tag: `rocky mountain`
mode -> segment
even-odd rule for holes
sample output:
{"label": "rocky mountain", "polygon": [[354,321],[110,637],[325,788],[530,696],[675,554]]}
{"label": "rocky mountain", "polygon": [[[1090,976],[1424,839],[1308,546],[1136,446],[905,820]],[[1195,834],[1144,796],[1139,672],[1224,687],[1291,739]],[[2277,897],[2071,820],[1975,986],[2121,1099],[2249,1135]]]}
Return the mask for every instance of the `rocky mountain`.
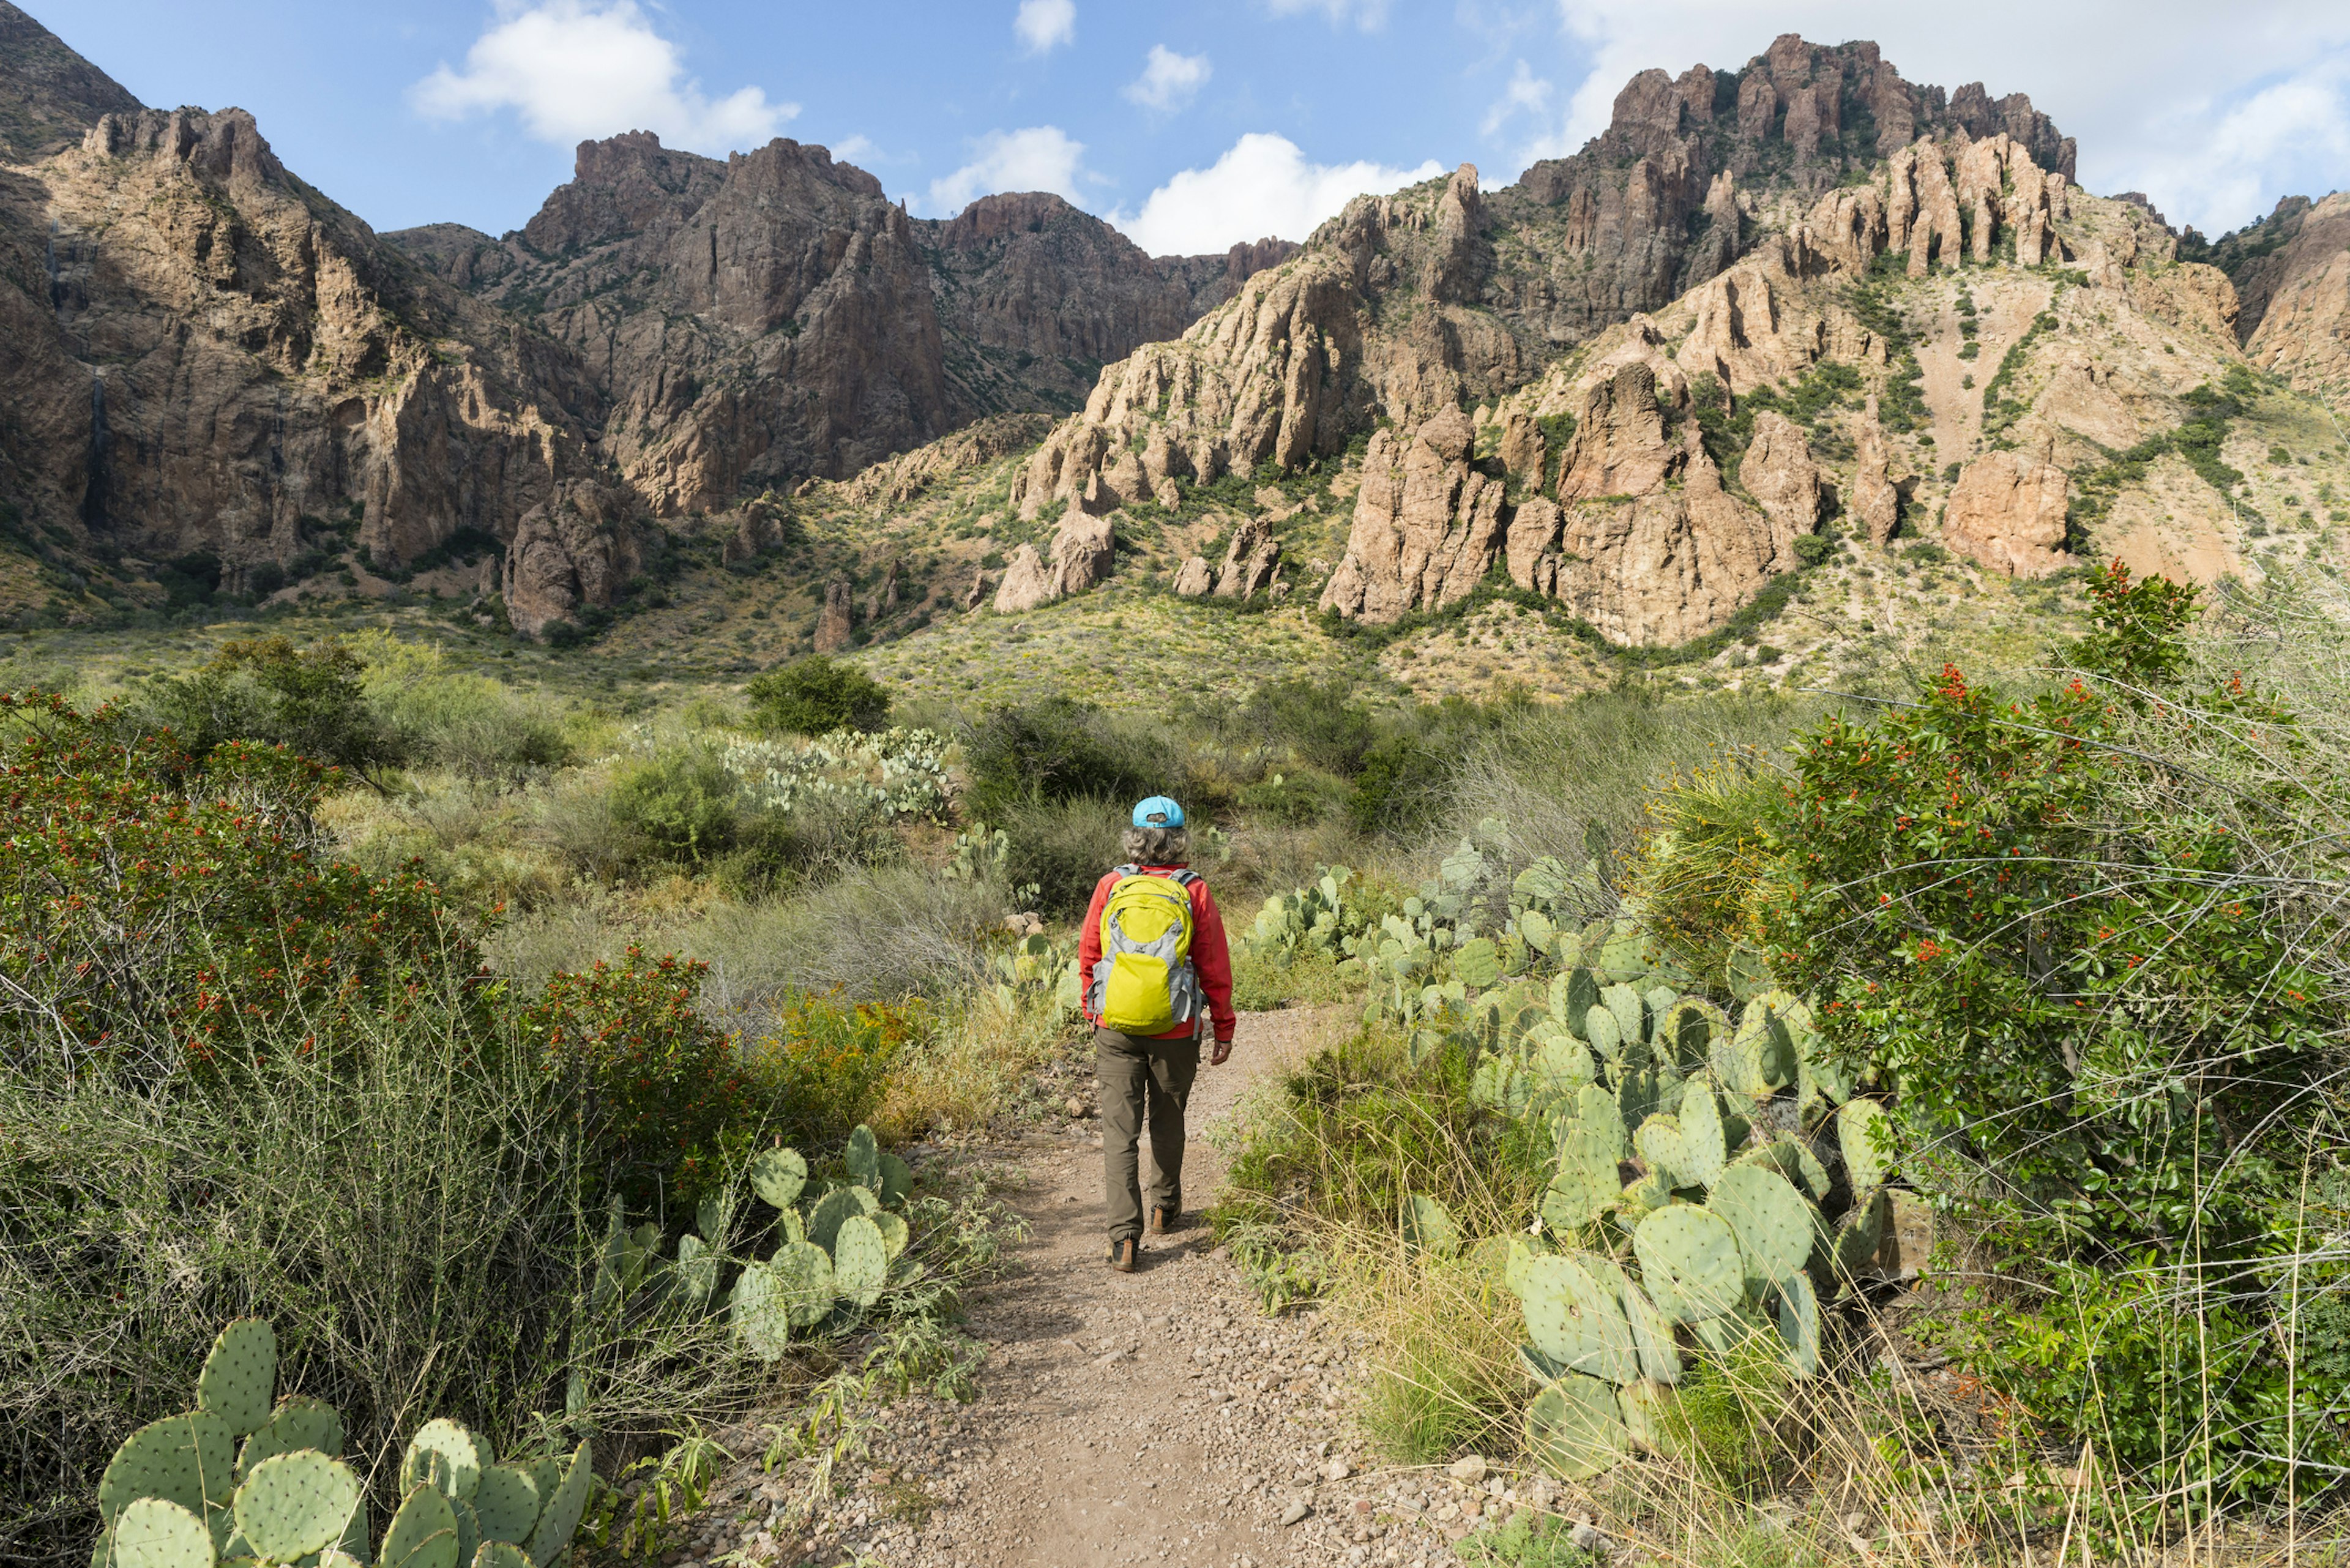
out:
{"label": "rocky mountain", "polygon": [[244,111],[150,110],[6,0],[0,5],[0,456],[16,566],[0,563],[0,595],[17,611],[85,618],[186,590],[265,594],[338,562],[369,584],[425,568],[500,596],[515,624],[530,630],[610,599],[657,542],[637,520],[723,510],[814,475],[845,476],[995,412],[1072,408],[1100,362],[1175,332],[1290,247],[1274,241],[1213,257],[1152,260],[1105,224],[1048,196],[992,197],[949,223],[910,220],[867,173],[786,140],[721,161],[668,150],[644,133],[582,145],[576,173],[522,230],[499,241],[452,224],[381,236],[283,166]]}
{"label": "rocky mountain", "polygon": [[2184,253],[2208,261],[2228,274],[2240,298],[2237,332],[2253,363],[2287,379],[2296,388],[2325,397],[2337,410],[2350,413],[2350,192],[2336,192],[2314,202],[2299,196],[2284,198],[2269,216],[2204,248],[2191,233]]}

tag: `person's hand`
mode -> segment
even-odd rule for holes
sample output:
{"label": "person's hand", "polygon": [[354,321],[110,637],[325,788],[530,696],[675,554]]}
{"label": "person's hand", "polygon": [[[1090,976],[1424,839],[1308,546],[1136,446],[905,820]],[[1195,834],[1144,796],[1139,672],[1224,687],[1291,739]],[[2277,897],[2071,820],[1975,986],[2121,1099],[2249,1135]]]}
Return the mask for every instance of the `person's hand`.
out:
{"label": "person's hand", "polygon": [[1211,1065],[1222,1065],[1229,1059],[1232,1050],[1232,1042],[1228,1040],[1219,1040],[1214,1043],[1211,1057]]}

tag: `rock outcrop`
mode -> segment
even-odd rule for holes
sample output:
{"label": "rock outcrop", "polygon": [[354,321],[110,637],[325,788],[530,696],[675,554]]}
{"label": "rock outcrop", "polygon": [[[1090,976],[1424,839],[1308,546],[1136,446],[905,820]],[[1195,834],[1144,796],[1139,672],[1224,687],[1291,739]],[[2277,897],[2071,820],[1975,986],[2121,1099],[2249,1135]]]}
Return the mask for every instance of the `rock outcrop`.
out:
{"label": "rock outcrop", "polygon": [[[2339,410],[2350,411],[2350,192],[2335,192],[2276,223],[2280,232],[2290,227],[2290,239],[2259,261],[2248,281],[2251,290],[2236,319],[2237,329],[2244,334],[2246,352],[2255,364],[2283,377],[2297,389],[2324,397]],[[2239,281],[2240,295],[2248,285]]]}
{"label": "rock outcrop", "polygon": [[1948,501],[1942,526],[1944,540],[1953,549],[2009,576],[2029,578],[2045,576],[2073,563],[2063,551],[2070,480],[2064,470],[2020,452],[1989,452],[1964,466]]}
{"label": "rock outcrop", "polygon": [[0,0],[0,161],[27,164],[75,144],[101,116],[134,114],[142,107],[131,94],[16,6]]}
{"label": "rock outcrop", "polygon": [[587,608],[610,606],[642,565],[633,519],[637,509],[632,495],[592,481],[570,481],[518,519],[506,554],[504,575],[505,605],[512,625],[525,635],[539,637]]}
{"label": "rock outcrop", "polygon": [[1846,515],[1870,543],[1881,545],[1890,540],[1898,530],[1900,514],[1900,495],[1890,471],[1890,458],[1875,394],[1867,397],[1856,441],[1854,481],[1846,503]]}
{"label": "rock outcrop", "polygon": [[1467,461],[1474,431],[1467,416],[1453,409],[1426,421],[1408,439],[1385,429],[1374,434],[1367,451],[1345,556],[1322,595],[1320,607],[1377,623],[1392,621],[1415,608],[1440,607],[1468,596],[1501,553],[1503,484],[1472,469]]}
{"label": "rock outcrop", "polygon": [[1247,598],[1272,587],[1282,559],[1282,548],[1266,524],[1252,517],[1234,529],[1222,568],[1216,576],[1214,592],[1218,597]]}
{"label": "rock outcrop", "polygon": [[1172,581],[1171,591],[1180,597],[1205,597],[1214,591],[1216,576],[1205,557],[1194,556],[1185,560]]}
{"label": "rock outcrop", "polygon": [[845,577],[834,576],[826,582],[822,602],[813,634],[813,649],[816,653],[827,655],[843,649],[851,645],[854,622],[854,607],[851,586]]}
{"label": "rock outcrop", "polygon": [[1798,536],[1815,533],[1826,509],[1823,481],[1804,431],[1778,411],[1766,410],[1755,415],[1751,441],[1739,464],[1739,483],[1755,498],[1771,524],[1772,549],[1767,560],[1792,566],[1794,543]]}

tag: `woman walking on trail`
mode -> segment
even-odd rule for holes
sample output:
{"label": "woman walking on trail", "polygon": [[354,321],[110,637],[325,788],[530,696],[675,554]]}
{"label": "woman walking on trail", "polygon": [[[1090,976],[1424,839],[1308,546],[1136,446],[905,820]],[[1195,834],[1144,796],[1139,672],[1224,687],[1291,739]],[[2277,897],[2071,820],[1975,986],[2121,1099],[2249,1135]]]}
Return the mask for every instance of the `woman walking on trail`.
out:
{"label": "woman walking on trail", "polygon": [[1191,869],[1183,809],[1170,797],[1154,796],[1136,805],[1122,845],[1128,862],[1104,875],[1095,890],[1080,934],[1080,971],[1087,979],[1084,1015],[1095,1025],[1104,1124],[1105,1184],[1112,1269],[1133,1272],[1145,1221],[1138,1145],[1147,1118],[1152,1153],[1148,1230],[1156,1235],[1179,1228],[1185,1107],[1198,1067],[1202,1015],[1213,1025],[1212,1065],[1228,1060],[1235,1027],[1229,950],[1221,916],[1205,881]]}

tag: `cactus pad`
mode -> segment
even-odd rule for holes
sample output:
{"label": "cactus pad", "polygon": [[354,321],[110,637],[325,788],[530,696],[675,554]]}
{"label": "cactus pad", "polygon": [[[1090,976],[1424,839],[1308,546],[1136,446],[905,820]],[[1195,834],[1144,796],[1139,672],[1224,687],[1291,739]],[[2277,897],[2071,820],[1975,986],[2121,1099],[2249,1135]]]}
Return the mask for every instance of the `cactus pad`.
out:
{"label": "cactus pad", "polygon": [[1502,964],[1494,943],[1488,938],[1479,937],[1463,943],[1456,952],[1453,964],[1455,977],[1471,989],[1482,990],[1494,984],[1502,976]]}
{"label": "cactus pad", "polygon": [[1603,988],[1600,994],[1601,1003],[1612,1016],[1617,1027],[1620,1039],[1627,1048],[1647,1042],[1647,1006],[1638,991],[1629,984],[1613,984]]}
{"label": "cactus pad", "polygon": [[709,1193],[701,1199],[696,1207],[696,1231],[708,1246],[723,1248],[730,1238],[733,1216],[734,1196],[731,1191]]}
{"label": "cactus pad", "polygon": [[132,1501],[149,1496],[171,1501],[200,1515],[205,1505],[225,1506],[232,1497],[234,1483],[234,1441],[224,1423],[211,1412],[198,1411],[161,1419],[135,1431],[118,1450],[100,1479],[98,1501],[102,1519],[111,1522]]}
{"label": "cactus pad", "polygon": [[1686,997],[1670,1004],[1659,1025],[1659,1055],[1687,1074],[1709,1064],[1717,1043],[1727,1039],[1731,1032],[1726,1015],[1714,1003],[1699,997]]}
{"label": "cactus pad", "polygon": [[1820,1366],[1820,1323],[1816,1298],[1807,1276],[1799,1272],[1780,1282],[1774,1293],[1774,1314],[1785,1363],[1801,1378],[1815,1375]]}
{"label": "cactus pad", "polygon": [[796,1201],[807,1179],[807,1168],[805,1158],[791,1148],[782,1147],[764,1150],[750,1163],[750,1179],[753,1189],[759,1198],[778,1210],[790,1210]]}
{"label": "cactus pad", "polygon": [[1641,1285],[1624,1275],[1618,1267],[1618,1295],[1632,1335],[1642,1375],[1647,1380],[1669,1385],[1677,1384],[1681,1374],[1681,1364],[1671,1322],[1659,1310]]}
{"label": "cactus pad", "polygon": [[879,1183],[877,1189],[880,1202],[885,1205],[901,1205],[910,1194],[913,1177],[910,1167],[897,1155],[885,1152],[879,1157]]}
{"label": "cactus pad", "polygon": [[1674,1322],[1694,1324],[1733,1309],[1742,1297],[1744,1277],[1734,1231],[1725,1220],[1703,1208],[1673,1203],[1643,1219],[1634,1233],[1634,1250],[1642,1269],[1643,1282],[1659,1310]]}
{"label": "cactus pad", "polygon": [[[536,1568],[548,1568],[569,1542],[587,1507],[593,1480],[591,1450],[584,1440],[564,1466],[561,1480],[546,1501],[525,1550]],[[380,1568],[396,1568],[387,1562]]]}
{"label": "cactus pad", "polygon": [[1678,1434],[1685,1428],[1685,1421],[1679,1413],[1677,1396],[1672,1388],[1657,1381],[1642,1380],[1617,1389],[1620,1415],[1633,1446],[1640,1451],[1669,1459],[1679,1457],[1681,1448]]}
{"label": "cactus pad", "polygon": [[1544,1036],[1533,1054],[1532,1070],[1534,1086],[1539,1095],[1563,1098],[1573,1096],[1583,1085],[1594,1082],[1597,1069],[1588,1046],[1563,1032],[1555,1032]]}
{"label": "cactus pad", "polygon": [[[790,1335],[791,1315],[785,1292],[771,1266],[754,1262],[744,1265],[729,1297],[729,1318],[733,1334],[750,1355],[763,1361],[774,1361],[783,1355]],[[786,1243],[787,1250],[806,1243]]]}
{"label": "cactus pad", "polygon": [[1635,1128],[1653,1115],[1673,1113],[1684,1090],[1678,1076],[1664,1069],[1641,1067],[1619,1073],[1617,1097],[1623,1124]]}
{"label": "cactus pad", "polygon": [[1740,1155],[1733,1165],[1775,1170],[1814,1204],[1826,1197],[1830,1184],[1824,1167],[1803,1141],[1792,1134],[1784,1134],[1769,1143],[1759,1145]]}
{"label": "cactus pad", "polygon": [[209,1529],[196,1514],[175,1501],[148,1496],[132,1501],[115,1521],[111,1536],[111,1560],[116,1568],[213,1568],[215,1545]]}
{"label": "cactus pad", "polygon": [[810,1241],[785,1243],[766,1264],[792,1326],[804,1328],[820,1322],[831,1312],[837,1296],[831,1255]]}
{"label": "cactus pad", "polygon": [[887,1283],[889,1255],[885,1241],[872,1218],[862,1213],[850,1216],[843,1222],[837,1236],[833,1254],[834,1288],[840,1298],[861,1307],[871,1307]]}
{"label": "cactus pad", "polygon": [[244,1437],[258,1429],[271,1417],[278,1353],[274,1329],[265,1318],[250,1317],[232,1321],[219,1333],[196,1382],[196,1407],[218,1416],[234,1437]]}
{"label": "cactus pad", "polygon": [[1742,1307],[1738,1310],[1690,1324],[1693,1333],[1702,1345],[1718,1357],[1728,1357],[1753,1340],[1767,1341],[1767,1348],[1775,1349],[1778,1343],[1775,1325],[1759,1320]]}
{"label": "cactus pad", "polygon": [[1531,1340],[1541,1353],[1565,1368],[1605,1377],[1637,1365],[1628,1326],[1612,1295],[1593,1278],[1579,1255],[1548,1255],[1530,1259],[1518,1272],[1517,1284]]}
{"label": "cactus pad", "polygon": [[844,1220],[866,1211],[858,1195],[866,1190],[860,1187],[839,1188],[827,1194],[807,1215],[807,1241],[829,1254],[834,1251],[836,1238]]}
{"label": "cactus pad", "polygon": [[518,1546],[502,1540],[489,1539],[483,1542],[473,1561],[472,1568],[531,1568],[530,1561]]}
{"label": "cactus pad", "polygon": [[1617,1161],[1606,1131],[1578,1121],[1565,1124],[1558,1146],[1558,1172],[1545,1190],[1539,1208],[1544,1223],[1555,1231],[1571,1232],[1598,1220],[1620,1196]]}
{"label": "cactus pad", "polygon": [[879,1151],[877,1140],[869,1127],[861,1124],[852,1131],[847,1140],[844,1158],[852,1179],[869,1189],[878,1187],[879,1179]]}
{"label": "cactus pad", "polygon": [[250,1472],[234,1498],[234,1515],[236,1530],[257,1556],[281,1563],[322,1549],[339,1539],[359,1498],[359,1481],[350,1468],[315,1450],[298,1450],[265,1459]]}
{"label": "cactus pad", "polygon": [[1570,1373],[1552,1382],[1528,1407],[1524,1420],[1525,1447],[1545,1469],[1568,1480],[1582,1480],[1607,1471],[1622,1460],[1631,1444],[1613,1387],[1598,1379]]}
{"label": "cactus pad", "polygon": [[1590,969],[1579,967],[1568,970],[1562,981],[1554,983],[1555,1011],[1571,1032],[1586,1040],[1590,1038],[1586,1027],[1588,1011],[1598,1004],[1600,981]]}
{"label": "cactus pad", "polygon": [[333,1459],[342,1457],[345,1435],[338,1414],[323,1401],[305,1396],[290,1396],[281,1401],[269,1421],[246,1439],[238,1459],[238,1474],[247,1474],[262,1460],[279,1453],[312,1449]]}
{"label": "cactus pad", "polygon": [[1882,1243],[1885,1218],[1889,1207],[1885,1189],[1878,1187],[1844,1216],[1835,1234],[1833,1255],[1834,1273],[1840,1281],[1854,1280],[1871,1271]]}
{"label": "cactus pad", "polygon": [[1747,1278],[1760,1285],[1775,1285],[1802,1271],[1813,1250],[1814,1230],[1813,1207],[1776,1171],[1749,1165],[1728,1168],[1708,1194],[1707,1207],[1726,1220],[1737,1235],[1745,1262]]}
{"label": "cactus pad", "polygon": [[518,1543],[527,1539],[540,1511],[540,1493],[528,1469],[509,1464],[485,1467],[472,1501],[484,1541]]}
{"label": "cactus pad", "polygon": [[470,1498],[477,1486],[483,1467],[481,1453],[471,1433],[459,1423],[442,1417],[426,1422],[411,1439],[403,1457],[400,1476],[402,1489],[428,1481],[453,1501]]}
{"label": "cactus pad", "polygon": [[1547,1385],[1565,1374],[1567,1370],[1530,1343],[1521,1345],[1518,1352],[1521,1366],[1538,1387]]}
{"label": "cactus pad", "polygon": [[435,1486],[420,1483],[410,1490],[388,1526],[378,1554],[379,1568],[457,1568],[457,1521],[447,1497]]}
{"label": "cactus pad", "polygon": [[1576,1118],[1585,1126],[1594,1128],[1603,1147],[1611,1150],[1613,1158],[1621,1160],[1628,1146],[1625,1127],[1617,1097],[1597,1084],[1586,1085],[1576,1093]]}
{"label": "cactus pad", "polygon": [[1649,1214],[1670,1205],[1674,1200],[1669,1182],[1662,1174],[1651,1172],[1623,1187],[1618,1197],[1616,1215],[1618,1225],[1634,1230]]}
{"label": "cactus pad", "polygon": [[902,1255],[910,1243],[910,1233],[908,1222],[901,1215],[885,1212],[870,1217],[881,1233],[889,1258],[893,1262]]}
{"label": "cactus pad", "polygon": [[1652,968],[1650,946],[1636,924],[1628,919],[1617,919],[1596,949],[1596,966],[1610,981],[1625,983],[1645,977]]}
{"label": "cactus pad", "polygon": [[458,1562],[462,1564],[472,1562],[484,1538],[477,1516],[469,1501],[455,1501],[451,1504],[457,1522]]}
{"label": "cactus pad", "polygon": [[1450,1257],[1459,1251],[1461,1239],[1461,1228],[1442,1203],[1433,1197],[1419,1194],[1408,1195],[1400,1207],[1400,1228],[1404,1238],[1416,1251],[1440,1257]]}
{"label": "cactus pad", "polygon": [[1648,1116],[1638,1126],[1633,1137],[1634,1149],[1650,1175],[1661,1178],[1669,1188],[1691,1185],[1695,1179],[1689,1172],[1689,1158],[1682,1129],[1676,1117],[1659,1113]]}
{"label": "cactus pad", "polygon": [[1883,1184],[1891,1168],[1891,1123],[1882,1106],[1874,1100],[1862,1098],[1846,1101],[1837,1114],[1838,1141],[1856,1203]]}
{"label": "cactus pad", "polygon": [[1727,1161],[1727,1132],[1710,1080],[1701,1073],[1687,1081],[1678,1114],[1686,1159],[1685,1173],[1693,1184],[1710,1187],[1721,1175]]}
{"label": "cactus pad", "polygon": [[719,1256],[699,1234],[689,1232],[680,1237],[675,1265],[675,1277],[681,1291],[690,1303],[699,1305],[708,1301],[716,1285],[719,1265]]}

